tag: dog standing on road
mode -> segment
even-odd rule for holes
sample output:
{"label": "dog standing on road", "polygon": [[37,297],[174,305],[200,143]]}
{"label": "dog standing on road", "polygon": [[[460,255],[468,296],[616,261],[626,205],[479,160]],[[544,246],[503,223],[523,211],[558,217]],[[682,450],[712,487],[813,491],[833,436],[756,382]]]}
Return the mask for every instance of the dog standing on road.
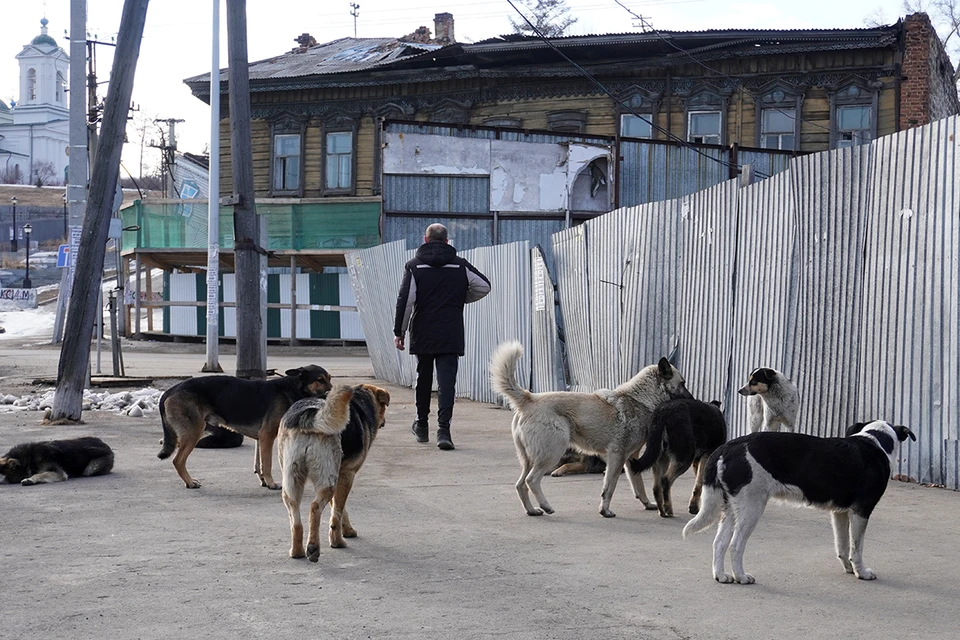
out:
{"label": "dog standing on road", "polygon": [[[310,561],[317,562],[319,555],[319,524],[322,512],[327,502],[331,504],[329,539],[331,548],[346,547],[344,539],[355,537],[357,533],[350,523],[345,505],[354,481],[380,428],[384,427],[386,409],[390,402],[390,392],[367,383],[354,387],[341,387],[328,394],[327,399],[304,399],[294,404],[282,417],[278,437],[278,453],[282,477],[282,498],[289,515],[292,541],[289,556],[296,558],[308,557]],[[305,555],[303,545],[303,530],[300,507],[307,479],[313,483],[317,495],[310,505],[308,544]]]}
{"label": "dog standing on road", "polygon": [[[507,342],[500,345],[491,358],[489,369],[492,388],[504,396],[514,411],[511,430],[522,470],[515,487],[527,515],[536,516],[553,512],[540,487],[542,477],[553,470],[570,445],[587,454],[602,455],[606,461],[600,511],[603,517],[614,517],[610,504],[621,470],[625,470],[636,496],[649,509],[655,508],[647,498],[640,476],[632,472],[626,461],[637,453],[648,439],[651,413],[659,404],[672,398],[691,397],[679,372],[663,357],[657,365],[647,366],[631,379],[613,390],[602,390],[592,393],[566,392],[532,393],[519,385],[515,376],[516,365],[524,350],[519,342]],[[534,507],[528,495],[532,491],[539,504],[539,509]]]}
{"label": "dog standing on road", "polygon": [[707,459],[727,438],[725,421],[718,403],[708,403],[693,399],[676,399],[662,403],[653,412],[650,435],[641,458],[629,461],[632,471],[638,474],[652,467],[654,482],[653,491],[661,517],[674,517],[670,488],[676,479],[692,466],[696,477],[688,507],[689,513],[694,514],[698,512]]}
{"label": "dog standing on road", "polygon": [[70,478],[108,474],[113,468],[114,454],[110,447],[100,439],[95,437],[80,437],[80,438],[28,443],[15,446],[4,456],[0,458],[0,475],[7,484],[19,483],[24,486],[65,481]]}
{"label": "dog standing on road", "polygon": [[737,391],[740,394],[748,397],[748,424],[751,432],[766,431],[780,431],[781,427],[785,430],[792,432],[796,430],[796,420],[800,402],[799,393],[796,385],[780,372],[770,368],[758,368],[751,373],[747,384]]}
{"label": "dog standing on road", "polygon": [[287,370],[285,376],[268,380],[247,380],[225,375],[208,376],[189,379],[170,388],[161,396],[159,408],[163,430],[163,444],[157,458],[166,459],[177,449],[172,463],[187,488],[197,488],[202,485],[186,470],[186,460],[204,433],[207,424],[222,426],[257,440],[255,451],[255,471],[263,487],[276,490],[281,488],[272,478],[273,443],[276,438],[282,416],[296,401],[311,397],[321,397],[331,389],[331,376],[324,368],[314,365]]}
{"label": "dog standing on road", "polygon": [[[742,568],[746,543],[770,499],[831,511],[836,552],[846,572],[864,580],[876,579],[876,573],[863,564],[862,556],[865,530],[870,516],[885,491],[900,442],[917,438],[910,429],[878,420],[864,425],[846,438],[821,438],[804,434],[758,432],[735,439],[719,447],[707,462],[700,513],[683,528],[684,539],[720,520],[713,546],[713,576],[720,583],[752,584],[756,580]],[[724,557],[730,544],[733,575],[724,572]]]}

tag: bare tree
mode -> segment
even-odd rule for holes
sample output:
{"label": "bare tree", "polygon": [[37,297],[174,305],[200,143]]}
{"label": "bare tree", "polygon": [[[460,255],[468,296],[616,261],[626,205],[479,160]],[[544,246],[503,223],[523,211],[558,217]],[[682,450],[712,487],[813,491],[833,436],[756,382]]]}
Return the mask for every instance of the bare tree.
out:
{"label": "bare tree", "polygon": [[566,35],[567,30],[579,19],[570,16],[570,10],[565,0],[521,0],[521,4],[528,10],[528,19],[536,29],[535,31],[523,18],[510,18],[511,25],[515,33],[526,35],[537,35],[537,32],[546,37],[560,37]]}
{"label": "bare tree", "polygon": [[63,182],[57,179],[57,173],[55,164],[51,161],[34,161],[33,166],[34,180],[34,184],[39,187],[46,185],[57,185]]}
{"label": "bare tree", "polygon": [[0,171],[0,184],[20,184],[23,178],[23,174],[18,165],[15,164],[4,168]]}

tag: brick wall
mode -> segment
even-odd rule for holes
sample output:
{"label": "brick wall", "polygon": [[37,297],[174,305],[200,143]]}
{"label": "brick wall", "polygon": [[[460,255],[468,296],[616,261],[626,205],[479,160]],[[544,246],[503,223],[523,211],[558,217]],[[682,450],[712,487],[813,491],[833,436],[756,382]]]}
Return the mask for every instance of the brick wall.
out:
{"label": "brick wall", "polygon": [[915,13],[904,18],[904,49],[900,95],[900,119],[899,126],[901,130],[926,124],[940,118],[960,113],[960,102],[957,95],[957,89],[952,80],[953,67],[926,13]]}

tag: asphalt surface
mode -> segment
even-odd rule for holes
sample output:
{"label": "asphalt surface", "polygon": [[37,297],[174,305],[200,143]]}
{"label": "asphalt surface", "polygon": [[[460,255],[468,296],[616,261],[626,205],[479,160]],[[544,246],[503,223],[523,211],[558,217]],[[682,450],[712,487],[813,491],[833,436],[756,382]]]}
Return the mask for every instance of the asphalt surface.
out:
{"label": "asphalt surface", "polygon": [[[957,637],[960,584],[957,579],[960,494],[893,481],[870,521],[864,557],[880,578],[866,583],[844,573],[834,554],[829,518],[825,513],[770,504],[747,548],[744,565],[758,580],[750,586],[716,584],[710,570],[712,531],[683,540],[680,533],[688,514],[667,520],[641,508],[622,477],[612,504],[619,517],[605,520],[598,515],[601,475],[545,478],[543,486],[557,513],[534,518],[524,514],[514,488],[519,469],[509,432],[510,412],[461,399],[456,405],[453,433],[456,451],[438,451],[432,424],[430,444],[417,444],[409,430],[414,408],[412,390],[383,384],[394,396],[388,419],[356,481],[347,509],[359,534],[346,549],[321,548],[319,563],[290,559],[288,519],[278,493],[261,488],[252,472],[254,444],[228,450],[195,450],[187,463],[203,487],[185,490],[169,461],[156,459],[161,431],[157,414],[139,419],[87,411],[82,426],[42,427],[39,413],[0,413],[0,453],[19,442],[83,435],[99,435],[116,450],[113,474],[33,487],[0,484],[0,563],[3,578],[1,638],[253,638],[258,637],[381,638],[910,638]],[[162,376],[193,376],[203,363],[203,345],[139,345],[125,353],[127,374]],[[33,378],[56,376],[57,351],[49,347],[0,350],[0,392],[22,394]],[[355,353],[306,348],[271,352],[269,367],[285,368],[316,361],[346,382],[373,381],[369,359]],[[686,504],[692,481],[688,473],[675,488],[675,507]]]}

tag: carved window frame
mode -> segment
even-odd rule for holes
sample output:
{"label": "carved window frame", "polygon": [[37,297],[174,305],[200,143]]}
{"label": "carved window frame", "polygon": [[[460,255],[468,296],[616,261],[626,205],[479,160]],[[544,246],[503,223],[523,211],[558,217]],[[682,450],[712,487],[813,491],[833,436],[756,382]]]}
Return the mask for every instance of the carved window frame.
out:
{"label": "carved window frame", "polygon": [[[269,197],[302,197],[304,189],[305,141],[305,122],[298,120],[285,118],[275,122],[271,125],[270,146],[270,182]],[[297,186],[293,189],[285,188],[281,184],[278,188],[276,172],[278,159],[277,152],[277,136],[297,136],[299,140],[299,146]]]}
{"label": "carved window frame", "polygon": [[696,114],[715,113],[719,114],[719,122],[718,143],[699,143],[703,144],[713,144],[722,146],[726,144],[727,136],[727,126],[728,98],[711,89],[702,89],[692,94],[685,100],[684,123],[685,140],[692,143],[690,130],[691,124],[691,116]]}
{"label": "carved window frame", "polygon": [[562,110],[547,113],[547,129],[554,132],[572,134],[581,134],[585,133],[588,114],[588,110]]}
{"label": "carved window frame", "polygon": [[[877,138],[878,123],[880,83],[865,83],[853,80],[842,84],[835,89],[829,92],[830,102],[830,148],[835,149],[840,147],[857,146],[861,144],[867,144]],[[839,114],[842,107],[870,107],[869,139],[860,138],[860,142],[850,145],[844,144],[843,132],[839,129]]]}
{"label": "carved window frame", "polygon": [[[617,122],[617,136],[622,137],[648,139],[655,139],[659,137],[656,121],[660,108],[660,95],[637,86],[633,86],[618,96],[619,100],[616,104]],[[648,121],[651,133],[647,136],[629,136],[624,133],[624,123],[627,118],[636,118],[637,114]]]}
{"label": "carved window frame", "polygon": [[[326,120],[323,124],[321,155],[321,180],[323,196],[351,196],[356,194],[357,176],[357,144],[358,120],[351,117],[336,117]],[[346,187],[335,186],[331,188],[328,184],[327,176],[329,160],[328,147],[329,134],[351,133],[350,166],[350,184]]]}
{"label": "carved window frame", "polygon": [[801,146],[801,132],[803,91],[779,84],[775,84],[764,89],[754,96],[755,110],[755,143],[758,148],[764,148],[763,139],[764,134],[763,125],[763,117],[766,110],[782,111],[793,110],[794,124],[793,130],[794,142],[793,148],[788,150],[799,151]]}

